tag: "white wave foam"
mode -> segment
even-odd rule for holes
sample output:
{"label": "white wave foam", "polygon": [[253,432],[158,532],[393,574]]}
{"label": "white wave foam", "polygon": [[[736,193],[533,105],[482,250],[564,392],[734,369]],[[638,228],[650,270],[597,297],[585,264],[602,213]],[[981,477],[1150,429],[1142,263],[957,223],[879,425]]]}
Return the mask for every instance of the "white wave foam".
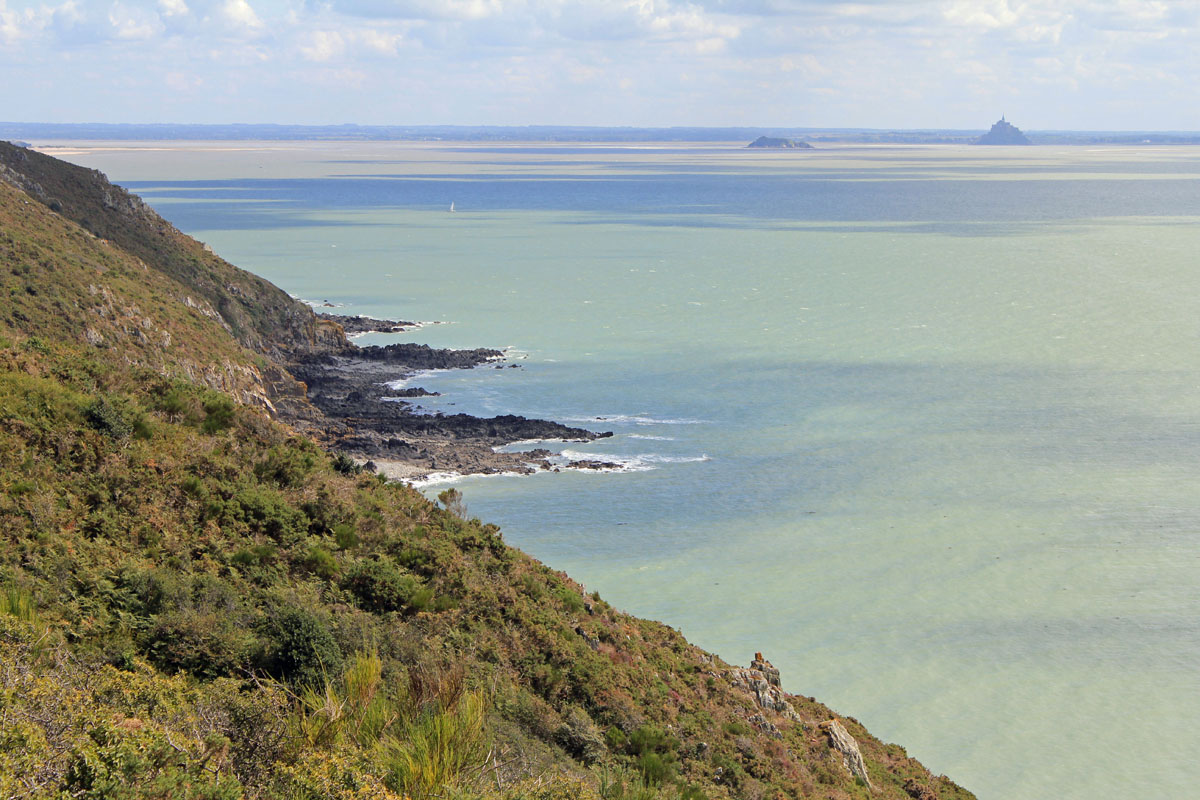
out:
{"label": "white wave foam", "polygon": [[599,461],[617,464],[618,468],[594,471],[623,472],[637,472],[657,469],[659,464],[680,463],[695,463],[711,461],[711,457],[706,454],[699,456],[672,456],[650,453],[631,455],[619,455],[607,453],[586,452],[568,449],[564,449],[559,455],[548,460],[561,466],[572,461]]}
{"label": "white wave foam", "polygon": [[679,425],[708,424],[706,420],[687,418],[657,418],[644,415],[609,414],[590,417],[573,417],[563,418],[567,422],[585,423],[608,422],[622,424],[651,425]]}
{"label": "white wave foam", "polygon": [[391,330],[369,331],[364,331],[347,334],[348,339],[353,340],[375,334],[390,334],[392,335],[417,331],[423,328],[434,325],[441,324],[439,321],[417,321],[401,326],[401,330],[389,331]]}
{"label": "white wave foam", "polygon": [[414,372],[402,378],[384,382],[383,385],[392,390],[399,390],[405,388],[411,383],[419,380],[427,376],[440,373],[450,372],[452,370],[446,369],[428,369]]}
{"label": "white wave foam", "polygon": [[412,480],[404,481],[416,488],[422,488],[430,486],[455,482],[467,476],[461,473],[449,471],[447,472],[435,472]]}
{"label": "white wave foam", "polygon": [[471,473],[443,472],[431,473],[425,476],[404,481],[416,488],[421,489],[439,485],[443,485],[457,482],[467,478],[518,477],[524,477],[532,474],[515,471],[503,471],[490,473]]}
{"label": "white wave foam", "polygon": [[519,453],[524,451],[517,449],[509,449],[522,447],[530,445],[555,444],[582,441],[579,439],[549,438],[547,439],[533,439],[519,440],[503,445],[495,446],[491,449],[495,452],[500,452]]}
{"label": "white wave foam", "polygon": [[316,310],[332,308],[345,308],[345,303],[331,303],[328,301],[314,301],[295,295],[288,295],[294,299],[305,304]]}
{"label": "white wave foam", "polygon": [[674,437],[661,436],[642,434],[626,434],[627,438],[640,440],[663,441],[675,441]]}

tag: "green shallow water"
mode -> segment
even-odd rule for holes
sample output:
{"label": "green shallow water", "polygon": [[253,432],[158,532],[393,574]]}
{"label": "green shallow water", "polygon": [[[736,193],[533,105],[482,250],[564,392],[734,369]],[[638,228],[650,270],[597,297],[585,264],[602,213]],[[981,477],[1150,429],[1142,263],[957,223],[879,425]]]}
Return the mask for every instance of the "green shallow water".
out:
{"label": "green shallow water", "polygon": [[462,479],[470,513],[502,525],[506,539],[581,580],[622,608],[667,622],[735,663],[762,649],[782,670],[785,688],[826,702],[987,799],[1186,797],[1195,792],[1200,734],[1200,383],[1197,255],[1200,251],[1200,153],[1187,149],[838,148],[806,154],[748,154],[732,147],[586,148],[323,143],[290,145],[81,147],[69,156],[141,191],[165,215],[230,259],[311,301],[330,301],[348,312],[444,321],[409,337],[441,346],[511,346],[523,369],[428,374],[415,383],[446,393],[429,408],[545,416],[617,431],[615,438],[567,449],[625,459],[636,472]]}

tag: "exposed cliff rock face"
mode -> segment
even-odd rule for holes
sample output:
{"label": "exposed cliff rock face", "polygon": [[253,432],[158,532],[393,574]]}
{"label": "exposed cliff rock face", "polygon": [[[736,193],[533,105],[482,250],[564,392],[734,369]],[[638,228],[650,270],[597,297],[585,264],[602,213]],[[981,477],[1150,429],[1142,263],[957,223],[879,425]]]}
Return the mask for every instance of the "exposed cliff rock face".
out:
{"label": "exposed cliff rock face", "polygon": [[871,789],[875,788],[871,782],[865,763],[857,743],[839,720],[835,719],[820,724],[821,729],[827,732],[832,747],[842,754],[845,767],[857,778],[861,780]]}
{"label": "exposed cliff rock face", "polygon": [[794,722],[802,722],[801,718],[794,710],[780,686],[780,671],[763,658],[762,653],[756,653],[755,658],[752,662],[750,668],[735,668],[731,675],[731,684],[735,687],[751,693],[757,705],[764,709],[781,715],[784,719]]}
{"label": "exposed cliff rock face", "polygon": [[763,674],[769,684],[776,687],[781,687],[780,676],[780,671],[764,658],[762,652],[756,652],[755,657],[752,661],[750,667],[753,670],[757,670]]}
{"label": "exposed cliff rock face", "polygon": [[1003,118],[994,124],[988,133],[978,139],[974,144],[985,145],[1031,145],[1030,140],[1017,128]]}

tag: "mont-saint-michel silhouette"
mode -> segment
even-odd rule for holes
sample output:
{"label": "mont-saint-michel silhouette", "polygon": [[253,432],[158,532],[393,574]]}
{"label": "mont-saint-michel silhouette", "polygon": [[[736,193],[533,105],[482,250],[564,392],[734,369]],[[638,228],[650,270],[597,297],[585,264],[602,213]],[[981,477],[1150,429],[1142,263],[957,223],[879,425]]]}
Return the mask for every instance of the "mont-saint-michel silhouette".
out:
{"label": "mont-saint-michel silhouette", "polygon": [[1001,119],[994,124],[988,133],[976,140],[974,144],[983,145],[1031,145],[1029,139],[1016,127],[1007,121],[1002,114]]}

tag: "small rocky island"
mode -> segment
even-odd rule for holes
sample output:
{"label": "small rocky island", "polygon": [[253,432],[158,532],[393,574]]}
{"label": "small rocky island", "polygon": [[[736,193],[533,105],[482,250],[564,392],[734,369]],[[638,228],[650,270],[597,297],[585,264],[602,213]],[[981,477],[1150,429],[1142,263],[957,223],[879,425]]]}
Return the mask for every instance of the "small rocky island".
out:
{"label": "small rocky island", "polygon": [[746,146],[750,148],[791,149],[813,149],[812,145],[806,142],[797,140],[775,137],[761,136],[753,142]]}
{"label": "small rocky island", "polygon": [[995,122],[989,132],[978,139],[974,144],[983,145],[1031,145],[1030,140],[1016,127],[1005,120],[1003,116],[1000,121]]}

